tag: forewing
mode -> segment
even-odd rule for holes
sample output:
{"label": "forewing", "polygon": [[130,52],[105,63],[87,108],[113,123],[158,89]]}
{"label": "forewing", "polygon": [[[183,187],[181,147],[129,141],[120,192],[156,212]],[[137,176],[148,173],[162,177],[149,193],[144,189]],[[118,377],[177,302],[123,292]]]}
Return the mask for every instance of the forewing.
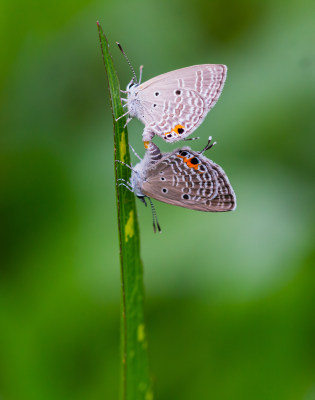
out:
{"label": "forewing", "polygon": [[[236,198],[231,185],[227,177],[222,168],[210,160],[198,153],[191,151],[188,147],[166,154],[154,168],[148,172],[147,179],[144,183],[142,189],[144,194],[151,197],[166,203],[197,210],[217,212],[234,210],[236,207]],[[193,159],[197,159],[201,163],[197,164],[192,164]],[[184,150],[187,154],[187,158],[182,156]]]}
{"label": "forewing", "polygon": [[191,134],[201,123],[210,109],[214,106],[222,91],[226,77],[226,73],[227,69],[225,65],[215,64],[203,64],[176,70],[165,74],[160,75],[140,85],[138,94],[138,98],[144,110],[148,124],[147,128],[151,130],[156,134],[164,138],[166,141],[173,142],[184,138]]}

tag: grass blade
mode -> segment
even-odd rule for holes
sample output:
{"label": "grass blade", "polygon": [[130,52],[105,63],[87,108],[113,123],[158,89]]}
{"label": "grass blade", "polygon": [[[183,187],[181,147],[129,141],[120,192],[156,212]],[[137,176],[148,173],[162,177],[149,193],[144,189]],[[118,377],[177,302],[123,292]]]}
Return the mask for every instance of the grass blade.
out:
{"label": "grass blade", "polygon": [[[135,196],[124,187],[116,185],[116,190],[121,271],[121,298],[122,304],[121,313],[121,400],[152,400],[153,398],[148,364],[147,343],[144,320],[144,296],[143,271],[140,253],[140,240],[135,201]],[[130,165],[130,159],[127,130],[124,126],[126,119],[122,117],[119,121],[115,120],[124,113],[121,103],[119,82],[109,50],[109,44],[100,24],[97,23],[102,53],[108,81],[114,128],[114,158]],[[130,176],[130,169],[119,163],[115,163],[115,178],[129,180]]]}

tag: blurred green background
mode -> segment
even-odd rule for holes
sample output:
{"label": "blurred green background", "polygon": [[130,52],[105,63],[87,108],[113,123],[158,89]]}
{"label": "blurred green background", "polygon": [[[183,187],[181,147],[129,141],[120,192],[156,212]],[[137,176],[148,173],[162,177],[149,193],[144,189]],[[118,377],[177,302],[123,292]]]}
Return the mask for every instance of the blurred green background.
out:
{"label": "blurred green background", "polygon": [[[99,19],[112,45],[111,50],[123,88],[129,82],[132,74],[114,42],[122,43],[136,69],[144,64],[144,80],[173,69],[200,63],[224,63],[229,67],[226,84],[220,99],[196,133],[202,138],[191,145],[200,151],[211,134],[218,143],[207,155],[225,169],[237,195],[238,207],[235,213],[209,214],[178,208],[155,202],[163,234],[153,235],[150,210],[138,202],[146,292],[146,312],[150,359],[156,400],[224,399],[315,400],[315,355],[314,186],[314,127],[315,83],[314,20],[315,6],[313,1],[186,1],[59,0],[52,2],[3,0],[0,6],[1,58],[0,73],[0,159],[1,259],[0,304],[0,400],[117,399],[119,392],[119,336],[120,280],[113,168],[113,146],[112,125],[106,81],[95,22]],[[143,155],[141,136],[143,125],[134,120],[129,126],[130,143]],[[164,152],[173,148],[155,139]]]}

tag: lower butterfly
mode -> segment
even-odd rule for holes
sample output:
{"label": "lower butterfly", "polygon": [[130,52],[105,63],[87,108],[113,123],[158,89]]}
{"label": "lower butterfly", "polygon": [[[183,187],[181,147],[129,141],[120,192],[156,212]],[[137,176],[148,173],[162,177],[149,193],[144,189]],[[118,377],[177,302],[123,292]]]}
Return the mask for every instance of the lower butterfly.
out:
{"label": "lower butterfly", "polygon": [[118,184],[124,186],[131,191],[141,200],[146,204],[145,200],[148,199],[152,207],[154,232],[156,227],[160,230],[151,198],[173,205],[206,212],[222,212],[236,210],[236,197],[228,178],[223,169],[217,164],[203,155],[203,153],[211,148],[215,143],[211,143],[212,138],[210,137],[206,146],[202,151],[198,152],[192,150],[188,147],[184,147],[167,153],[161,153],[160,149],[151,141],[148,145],[144,158],[142,159],[135,153],[141,161],[134,167],[118,161],[128,166],[132,171],[130,181],[121,180]]}

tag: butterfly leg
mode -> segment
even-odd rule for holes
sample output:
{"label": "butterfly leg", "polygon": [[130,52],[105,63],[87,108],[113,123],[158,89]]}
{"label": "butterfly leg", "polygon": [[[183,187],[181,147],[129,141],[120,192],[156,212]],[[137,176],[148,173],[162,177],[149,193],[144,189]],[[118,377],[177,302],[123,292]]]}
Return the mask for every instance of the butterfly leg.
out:
{"label": "butterfly leg", "polygon": [[143,65],[141,65],[140,68],[139,80],[139,84],[141,84],[142,77]]}
{"label": "butterfly leg", "polygon": [[129,144],[130,149],[131,149],[137,158],[141,161],[142,161],[142,159],[137,153],[133,147],[132,148],[131,144]]}
{"label": "butterfly leg", "polygon": [[128,117],[124,126],[124,129],[128,124],[133,118],[132,117]]}
{"label": "butterfly leg", "polygon": [[116,183],[120,181],[121,181],[130,186],[130,183],[123,178],[118,178],[116,182]]}
{"label": "butterfly leg", "polygon": [[115,120],[116,122],[122,118],[128,115],[129,113],[129,109],[128,111],[120,116],[116,119]]}
{"label": "butterfly leg", "polygon": [[[122,104],[123,104],[123,107],[127,107],[128,103],[128,100],[126,98],[122,98],[120,99]],[[123,103],[124,101],[124,105]]]}
{"label": "butterfly leg", "polygon": [[119,160],[115,160],[115,162],[122,164],[126,166],[133,171],[133,167],[132,166],[125,163]]}
{"label": "butterfly leg", "polygon": [[198,140],[201,138],[199,137],[195,137],[193,138],[184,138],[183,141],[189,141]]}
{"label": "butterfly leg", "polygon": [[119,182],[118,187],[123,186],[129,190],[129,191],[133,193],[134,192],[132,188],[132,187],[129,186],[124,183],[120,183]]}
{"label": "butterfly leg", "polygon": [[147,207],[147,202],[146,204],[145,196],[137,196],[139,200],[143,202],[146,207]]}

